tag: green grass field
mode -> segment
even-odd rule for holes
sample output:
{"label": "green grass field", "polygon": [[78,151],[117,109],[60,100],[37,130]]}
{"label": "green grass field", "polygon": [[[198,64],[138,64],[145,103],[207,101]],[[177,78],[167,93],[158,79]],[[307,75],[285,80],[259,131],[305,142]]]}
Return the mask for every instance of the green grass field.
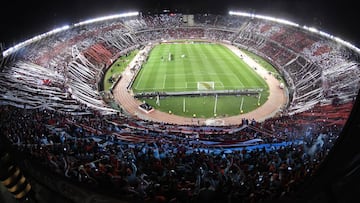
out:
{"label": "green grass field", "polygon": [[[165,99],[160,99],[160,107],[156,103],[156,98],[144,99],[150,105],[165,112],[171,111],[172,114],[188,117],[192,117],[196,113],[196,117],[205,118],[209,118],[214,117],[215,96],[208,96],[186,97],[168,97]],[[233,95],[229,96],[218,96],[216,108],[216,117],[225,117],[238,115],[242,113],[247,113],[257,108],[258,108],[257,102],[259,97],[255,96],[238,96]],[[267,99],[269,93],[264,93],[260,99],[260,104],[263,104]],[[242,99],[243,100],[242,109],[241,107]]]}
{"label": "green grass field", "polygon": [[116,80],[121,74],[132,60],[135,57],[139,50],[135,50],[130,53],[131,54],[120,56],[122,57],[118,58],[106,72],[104,78],[103,85],[104,83],[104,90],[109,90],[112,86],[113,84],[114,83],[109,80],[111,78],[115,79],[112,81],[116,81]]}
{"label": "green grass field", "polygon": [[[168,43],[158,45],[153,48],[150,53],[148,59],[144,64],[133,84],[132,88],[134,93],[149,92],[174,92],[195,91],[199,90],[199,86],[204,86],[210,90],[229,90],[252,89],[259,88],[263,89],[260,98],[256,95],[228,96],[218,96],[217,100],[212,96],[172,97],[160,98],[160,105],[156,105],[156,98],[141,98],[139,99],[148,103],[158,110],[171,113],[182,116],[191,117],[195,114],[199,117],[204,118],[214,117],[214,113],[219,117],[233,116],[241,113],[246,113],[255,109],[266,102],[269,94],[266,82],[250,67],[245,62],[226,47],[220,44],[208,43]],[[214,87],[206,87],[212,82]],[[171,60],[169,60],[169,52],[171,55]]]}
{"label": "green grass field", "polygon": [[268,62],[261,57],[251,52],[246,50],[242,50],[245,54],[251,58],[272,74],[276,76],[276,77],[279,81],[284,83],[284,80],[280,75],[276,68]]}
{"label": "green grass field", "polygon": [[[138,75],[132,87],[135,93],[142,92],[148,92],[163,91],[167,92],[182,91],[194,91],[198,90],[198,82],[213,82],[215,85],[214,90],[225,90],[244,89],[259,88],[268,89],[267,84],[260,76],[229,49],[219,44],[201,43],[171,43],[169,44],[161,44],[153,48],[147,61]],[[172,61],[167,60],[170,52],[172,56]]]}

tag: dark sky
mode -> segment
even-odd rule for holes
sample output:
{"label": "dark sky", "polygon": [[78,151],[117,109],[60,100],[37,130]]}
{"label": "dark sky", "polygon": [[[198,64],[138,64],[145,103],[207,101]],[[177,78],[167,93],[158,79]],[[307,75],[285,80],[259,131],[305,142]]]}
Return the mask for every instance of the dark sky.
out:
{"label": "dark sky", "polygon": [[34,0],[27,1],[19,0],[6,0],[2,2],[0,14],[1,18],[0,41],[7,47],[41,33],[45,32],[62,25],[75,23],[90,18],[128,11],[134,11],[161,10],[165,8],[182,10],[183,11],[196,11],[217,13],[226,12],[233,8],[238,10],[247,11],[289,19],[302,25],[314,26],[324,31],[339,37],[353,43],[359,47],[360,43],[360,30],[355,26],[357,15],[355,3],[347,3],[348,0],[337,0],[333,1],[325,0],[222,0],[184,0],[180,1],[168,0],[71,0],[52,1]]}

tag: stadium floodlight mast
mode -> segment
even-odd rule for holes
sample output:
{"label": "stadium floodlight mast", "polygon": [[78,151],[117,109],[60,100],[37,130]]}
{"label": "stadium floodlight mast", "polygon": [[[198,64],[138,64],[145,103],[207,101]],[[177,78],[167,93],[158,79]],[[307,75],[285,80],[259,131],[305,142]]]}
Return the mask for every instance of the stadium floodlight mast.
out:
{"label": "stadium floodlight mast", "polygon": [[70,25],[66,25],[52,30],[29,39],[19,43],[18,44],[14,46],[9,48],[2,52],[2,55],[4,58],[24,47],[32,43],[37,41],[54,34],[64,31],[73,27],[89,24],[96,22],[104,21],[113,19],[126,17],[135,16],[139,15],[139,12],[135,11],[137,12],[130,12],[100,17],[91,19],[77,23],[71,26]]}
{"label": "stadium floodlight mast", "polygon": [[312,32],[324,37],[328,38],[337,42],[352,49],[358,53],[360,54],[360,49],[354,45],[349,42],[343,40],[339,38],[325,32],[319,30],[313,27],[301,26],[299,24],[292,22],[288,20],[276,18],[275,17],[267,16],[251,13],[244,12],[238,11],[229,11],[229,15],[241,16],[253,18],[262,19],[292,26],[301,28],[308,31]]}

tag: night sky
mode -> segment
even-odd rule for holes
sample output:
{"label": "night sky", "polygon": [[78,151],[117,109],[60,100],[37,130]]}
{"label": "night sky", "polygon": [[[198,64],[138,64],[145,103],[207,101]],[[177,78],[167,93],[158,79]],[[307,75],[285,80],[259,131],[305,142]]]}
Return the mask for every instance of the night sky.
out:
{"label": "night sky", "polygon": [[2,2],[0,13],[1,17],[0,42],[8,47],[32,37],[32,36],[43,33],[60,26],[74,23],[91,18],[101,16],[129,11],[161,11],[163,8],[187,12],[196,11],[214,13],[227,13],[230,9],[252,12],[288,19],[302,25],[313,26],[321,30],[339,37],[354,44],[359,47],[360,43],[360,30],[355,26],[357,15],[357,8],[353,3],[347,3],[348,0],[337,0],[333,1],[317,0],[233,0],[184,0],[180,1],[166,0],[103,0],[71,0],[53,1],[33,0],[29,1],[17,0],[6,0]]}

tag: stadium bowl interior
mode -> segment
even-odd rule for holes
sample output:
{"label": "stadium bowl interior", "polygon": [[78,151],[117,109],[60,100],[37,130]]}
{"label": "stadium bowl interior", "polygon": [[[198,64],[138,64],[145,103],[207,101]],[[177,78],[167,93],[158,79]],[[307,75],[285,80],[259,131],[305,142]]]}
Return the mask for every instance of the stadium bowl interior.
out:
{"label": "stadium bowl interior", "polygon": [[[89,20],[56,29],[30,39],[13,47],[2,50],[0,79],[1,153],[0,177],[2,182],[0,201],[59,202],[217,202],[226,200],[230,202],[298,202],[311,201],[321,202],[354,200],[353,194],[358,192],[359,170],[359,157],[354,142],[357,138],[359,116],[357,99],[360,81],[360,53],[358,48],[338,38],[308,27],[266,16],[236,12],[220,15],[216,14],[184,14],[180,13],[142,14],[134,12]],[[176,124],[176,120],[152,120],[151,114],[156,112],[142,112],[137,109],[126,108],[126,105],[139,105],[133,97],[125,104],[116,99],[131,91],[131,86],[144,61],[136,61],[130,76],[122,75],[116,79],[110,89],[104,90],[102,85],[106,71],[118,58],[135,50],[141,51],[161,43],[175,40],[200,41],[225,44],[254,53],[273,65],[284,79],[287,102],[277,113],[261,121],[245,118],[237,124],[217,123],[209,126],[204,123]]]}

